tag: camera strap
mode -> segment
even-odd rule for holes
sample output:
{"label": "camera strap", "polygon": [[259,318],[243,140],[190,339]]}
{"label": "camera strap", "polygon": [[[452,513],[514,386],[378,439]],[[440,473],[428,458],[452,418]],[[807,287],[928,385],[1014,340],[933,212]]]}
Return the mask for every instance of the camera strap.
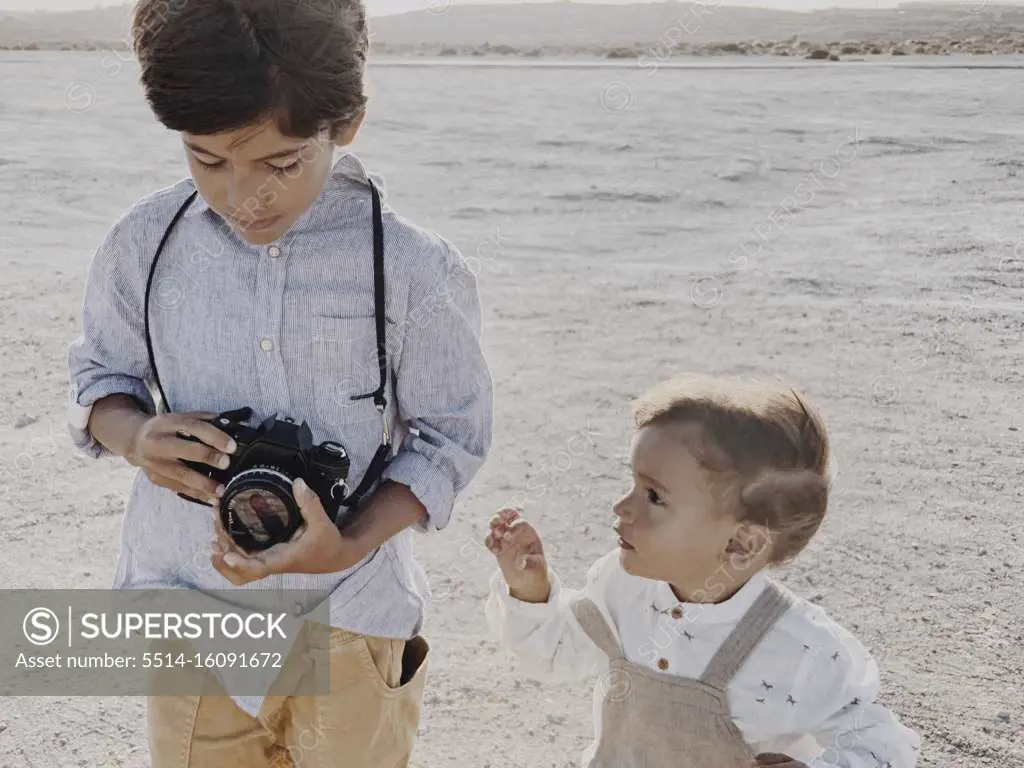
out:
{"label": "camera strap", "polygon": [[[338,502],[338,507],[356,508],[382,476],[392,457],[392,440],[387,418],[387,402],[386,393],[388,382],[386,336],[384,251],[384,238],[381,197],[372,180],[367,179],[372,198],[374,266],[374,292],[376,343],[379,372],[379,385],[374,391],[361,395],[352,396],[352,401],[373,398],[376,408],[382,419],[382,440],[356,490]],[[165,412],[171,411],[169,402],[159,377],[151,335],[150,305],[153,282],[158,262],[172,231],[182,216],[199,194],[196,189],[182,205],[168,226],[158,246],[150,267],[145,290],[144,305],[144,321],[145,339],[150,366],[156,386],[160,394]],[[336,508],[326,510],[333,518],[337,512]]]}
{"label": "camera strap", "polygon": [[172,231],[181,217],[198,195],[197,188],[179,209],[167,228],[158,246],[151,264],[145,289],[144,306],[144,325],[146,346],[151,370],[165,410],[168,414],[171,410],[169,402],[159,377],[152,343],[151,332],[150,314],[149,310],[153,280],[158,262]]}
{"label": "camera strap", "polygon": [[386,339],[384,252],[384,237],[381,204],[379,193],[372,181],[368,180],[372,196],[373,224],[375,315],[377,353],[379,372],[379,386],[375,391],[362,395],[352,396],[352,401],[373,397],[375,405],[382,418],[382,441],[355,491],[340,502],[340,506],[354,509],[358,507],[363,498],[380,478],[392,459],[392,446],[386,411],[387,401],[385,393],[388,381]]}

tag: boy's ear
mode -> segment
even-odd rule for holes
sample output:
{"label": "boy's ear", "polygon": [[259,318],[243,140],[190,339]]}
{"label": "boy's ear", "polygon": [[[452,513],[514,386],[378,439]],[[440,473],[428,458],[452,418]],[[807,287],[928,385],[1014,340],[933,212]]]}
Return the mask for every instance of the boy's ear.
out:
{"label": "boy's ear", "polygon": [[338,122],[333,126],[331,138],[334,144],[338,147],[345,147],[353,142],[366,116],[366,110],[361,110],[353,120],[345,122]]}

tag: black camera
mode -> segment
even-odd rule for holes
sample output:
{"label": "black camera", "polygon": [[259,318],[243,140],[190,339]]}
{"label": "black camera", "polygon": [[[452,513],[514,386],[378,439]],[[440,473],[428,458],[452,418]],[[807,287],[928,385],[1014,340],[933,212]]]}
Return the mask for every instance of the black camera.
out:
{"label": "black camera", "polygon": [[[348,493],[349,457],[344,447],[336,442],[325,442],[314,446],[310,427],[304,422],[298,425],[292,419],[278,420],[272,416],[254,428],[246,423],[252,416],[252,408],[243,408],[223,413],[207,421],[233,438],[238,445],[228,468],[223,470],[199,463],[182,460],[184,464],[226,487],[220,502],[221,521],[226,532],[241,549],[248,551],[259,551],[288,540],[302,527],[303,520],[292,490],[292,482],[300,477],[317,494],[329,516],[333,516]],[[182,498],[208,506],[205,502],[180,494]],[[199,442],[198,438],[182,435],[183,439]]]}

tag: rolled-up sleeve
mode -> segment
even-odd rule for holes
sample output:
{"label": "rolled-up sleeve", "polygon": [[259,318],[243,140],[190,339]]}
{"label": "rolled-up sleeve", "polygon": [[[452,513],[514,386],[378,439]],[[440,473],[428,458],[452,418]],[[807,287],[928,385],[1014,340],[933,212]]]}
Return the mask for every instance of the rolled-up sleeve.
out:
{"label": "rolled-up sleeve", "polygon": [[418,527],[424,531],[439,531],[449,524],[456,496],[466,487],[483,464],[492,442],[493,384],[481,343],[481,308],[476,279],[457,248],[442,239],[446,255],[441,269],[436,264],[410,284],[408,315],[402,327],[403,339],[395,386],[399,414],[409,431],[383,478],[406,485],[425,507],[429,515]]}
{"label": "rolled-up sleeve", "polygon": [[68,355],[70,382],[70,399],[68,411],[68,428],[75,446],[88,455],[97,458],[110,453],[92,437],[88,425],[94,403],[103,398],[118,393],[135,398],[146,412],[155,413],[155,403],[147,383],[152,379],[145,343],[143,311],[144,279],[138,274],[139,244],[132,232],[130,211],[114,225],[97,250],[89,267],[82,311],[82,334],[70,344]]}

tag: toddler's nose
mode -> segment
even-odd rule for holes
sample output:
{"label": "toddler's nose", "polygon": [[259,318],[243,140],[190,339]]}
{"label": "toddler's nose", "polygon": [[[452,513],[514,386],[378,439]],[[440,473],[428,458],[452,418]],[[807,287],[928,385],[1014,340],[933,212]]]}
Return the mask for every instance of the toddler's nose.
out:
{"label": "toddler's nose", "polygon": [[613,513],[619,518],[625,521],[629,521],[632,516],[627,503],[629,497],[624,497],[617,502],[613,507]]}

